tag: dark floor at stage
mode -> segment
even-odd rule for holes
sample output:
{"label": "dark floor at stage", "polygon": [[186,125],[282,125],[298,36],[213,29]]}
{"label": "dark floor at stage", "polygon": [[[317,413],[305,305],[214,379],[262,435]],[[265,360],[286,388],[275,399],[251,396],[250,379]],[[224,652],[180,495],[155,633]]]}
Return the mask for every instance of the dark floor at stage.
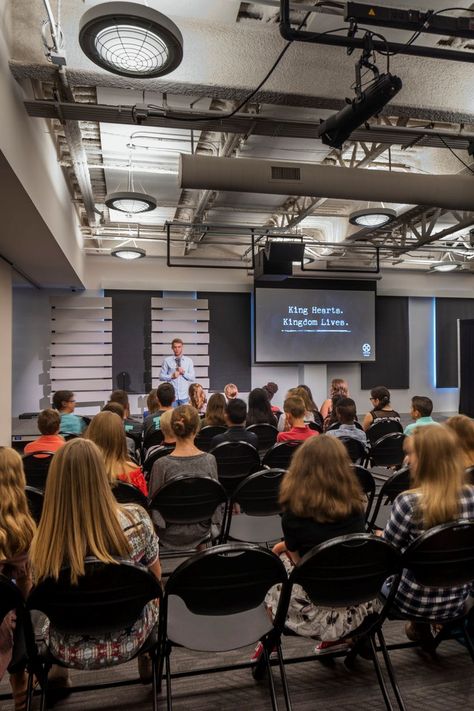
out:
{"label": "dark floor at stage", "polygon": [[[458,643],[450,641],[442,645],[436,661],[413,649],[394,651],[391,655],[407,708],[413,711],[449,711],[460,708],[469,709],[474,708],[474,689],[473,666],[467,651]],[[286,666],[294,710],[353,711],[357,709],[381,711],[385,708],[371,662],[359,660],[354,671],[348,672],[339,658],[331,669],[315,661]],[[256,711],[271,708],[266,683],[255,683],[248,669],[234,672],[174,680],[173,685],[173,711],[214,711],[218,709],[242,709],[246,707]],[[137,685],[122,688],[76,693],[55,706],[58,711],[133,709],[137,711],[151,710],[151,686]],[[137,677],[137,668],[134,662],[102,672],[74,672],[72,676],[74,684]],[[173,653],[173,671],[184,670],[206,665],[205,655],[178,650]],[[285,638],[284,652],[287,657],[302,655],[311,652],[311,640]],[[384,628],[387,642],[404,641],[403,626],[400,622],[388,622]],[[233,653],[213,655],[213,662],[245,661],[250,651],[246,649]],[[10,711],[13,707],[11,700],[0,703],[0,711]],[[280,708],[284,707],[278,675],[275,669]],[[160,697],[160,709],[166,708],[165,697]],[[8,687],[5,679],[0,688],[4,693]],[[33,710],[39,708],[36,698]]]}

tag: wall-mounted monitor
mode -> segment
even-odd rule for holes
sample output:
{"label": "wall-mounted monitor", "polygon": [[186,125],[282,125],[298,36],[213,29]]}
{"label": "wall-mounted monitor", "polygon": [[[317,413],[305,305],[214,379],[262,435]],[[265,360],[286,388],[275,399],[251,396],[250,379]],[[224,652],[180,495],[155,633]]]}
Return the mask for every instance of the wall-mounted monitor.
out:
{"label": "wall-mounted monitor", "polygon": [[254,292],[254,351],[256,363],[362,362],[375,360],[375,307],[376,281],[288,279],[282,282],[256,282]]}

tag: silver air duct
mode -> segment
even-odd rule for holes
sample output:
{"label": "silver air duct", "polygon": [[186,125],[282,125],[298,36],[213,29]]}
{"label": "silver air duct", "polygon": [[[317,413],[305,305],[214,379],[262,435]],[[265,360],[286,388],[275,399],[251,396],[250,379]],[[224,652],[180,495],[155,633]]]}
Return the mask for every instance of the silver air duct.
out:
{"label": "silver air duct", "polygon": [[181,154],[179,180],[182,189],[203,189],[271,194],[323,197],[327,198],[411,204],[469,211],[474,211],[474,180],[472,176],[450,175],[425,175],[356,168],[346,168],[255,159],[237,159]]}

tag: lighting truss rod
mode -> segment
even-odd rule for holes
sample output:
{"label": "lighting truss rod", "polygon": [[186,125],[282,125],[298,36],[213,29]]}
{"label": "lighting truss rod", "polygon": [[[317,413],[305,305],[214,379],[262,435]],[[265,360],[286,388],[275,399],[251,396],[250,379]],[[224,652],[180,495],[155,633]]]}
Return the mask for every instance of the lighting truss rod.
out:
{"label": "lighting truss rod", "polygon": [[[304,30],[296,30],[292,28],[290,20],[290,0],[280,0],[280,33],[283,38],[289,41],[299,41],[357,49],[365,49],[365,41],[363,37],[351,37],[309,32]],[[415,44],[387,42],[374,39],[372,43],[373,49],[382,53],[391,52],[402,54],[427,57],[435,59],[458,61],[472,63],[474,62],[474,52],[467,51],[449,50],[441,48],[424,46]]]}

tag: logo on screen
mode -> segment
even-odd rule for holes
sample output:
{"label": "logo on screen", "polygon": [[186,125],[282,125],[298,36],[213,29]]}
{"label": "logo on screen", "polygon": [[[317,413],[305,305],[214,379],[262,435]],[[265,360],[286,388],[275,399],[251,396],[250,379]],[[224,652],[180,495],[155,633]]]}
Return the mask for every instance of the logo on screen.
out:
{"label": "logo on screen", "polygon": [[370,357],[371,353],[371,348],[370,344],[366,343],[362,346],[363,357]]}

